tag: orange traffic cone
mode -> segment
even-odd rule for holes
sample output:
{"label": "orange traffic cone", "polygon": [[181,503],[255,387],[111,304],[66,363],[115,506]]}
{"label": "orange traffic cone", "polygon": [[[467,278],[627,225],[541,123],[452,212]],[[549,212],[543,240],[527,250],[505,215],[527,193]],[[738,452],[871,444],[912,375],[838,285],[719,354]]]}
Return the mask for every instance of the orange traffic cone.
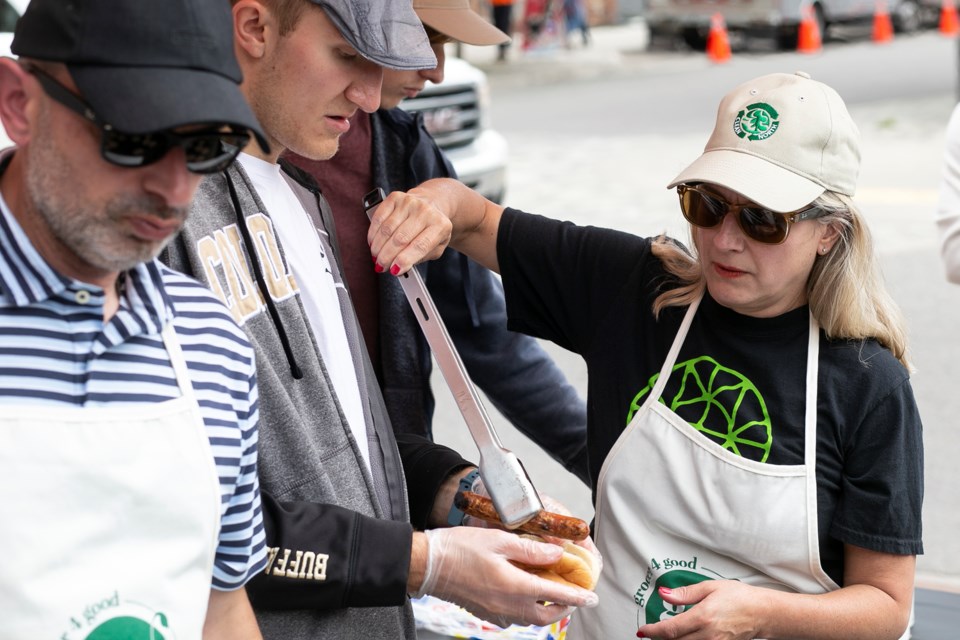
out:
{"label": "orange traffic cone", "polygon": [[872,39],[874,43],[886,43],[892,41],[893,37],[893,28],[891,19],[887,9],[885,0],[877,0],[874,18]]}
{"label": "orange traffic cone", "polygon": [[711,17],[711,24],[707,42],[707,54],[710,60],[716,63],[722,63],[728,61],[731,56],[731,50],[728,35],[722,14],[718,12]]}
{"label": "orange traffic cone", "polygon": [[955,0],[943,0],[942,5],[939,23],[939,31],[943,36],[954,37],[960,34],[960,20],[958,20],[958,13]]}
{"label": "orange traffic cone", "polygon": [[820,51],[822,47],[822,35],[818,23],[817,23],[812,5],[808,4],[802,8],[802,18],[798,30],[798,45],[797,50],[802,53],[816,53]]}

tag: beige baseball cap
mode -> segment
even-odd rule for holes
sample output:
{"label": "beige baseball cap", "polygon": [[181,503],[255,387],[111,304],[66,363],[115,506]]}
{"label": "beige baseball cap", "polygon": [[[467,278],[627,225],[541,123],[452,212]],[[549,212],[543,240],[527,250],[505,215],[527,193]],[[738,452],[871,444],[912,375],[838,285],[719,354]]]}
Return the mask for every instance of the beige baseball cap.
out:
{"label": "beige baseball cap", "polygon": [[771,210],[784,212],[797,210],[809,204],[827,190],[853,196],[860,167],[859,132],[839,95],[831,87],[811,79],[807,73],[765,75],[742,84],[726,95],[720,103],[715,127],[702,155],[679,174],[667,187],[672,188],[681,183],[704,182],[726,187]]}
{"label": "beige baseball cap", "polygon": [[417,15],[424,24],[457,41],[473,45],[491,45],[502,44],[510,41],[510,37],[487,21],[470,8],[469,0],[413,0],[413,7]]}

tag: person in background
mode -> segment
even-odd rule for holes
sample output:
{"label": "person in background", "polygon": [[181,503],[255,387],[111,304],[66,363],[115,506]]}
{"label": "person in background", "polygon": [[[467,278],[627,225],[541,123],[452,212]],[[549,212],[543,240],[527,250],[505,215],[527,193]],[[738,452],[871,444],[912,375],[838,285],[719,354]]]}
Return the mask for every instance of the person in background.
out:
{"label": "person in background", "polygon": [[584,0],[564,0],[564,11],[566,38],[569,39],[570,34],[576,31],[580,31],[582,45],[586,47],[590,42],[590,36],[587,10],[584,4]]}
{"label": "person in background", "polygon": [[233,0],[234,47],[244,78],[241,89],[264,127],[271,151],[247,146],[235,165],[204,180],[183,231],[164,256],[168,263],[195,275],[213,289],[241,324],[256,349],[262,420],[260,470],[269,557],[265,571],[249,585],[250,597],[265,638],[282,640],[339,638],[390,639],[416,637],[408,594],[429,594],[460,604],[475,614],[502,626],[514,622],[545,624],[569,615],[573,607],[595,605],[595,594],[539,578],[511,564],[545,565],[557,561],[562,552],[557,545],[537,543],[504,531],[449,524],[454,493],[477,468],[452,451],[418,436],[395,437],[341,272],[342,259],[328,205],[309,176],[277,161],[285,149],[313,159],[332,157],[357,111],[374,112],[379,105],[383,67],[413,70],[436,67],[437,62],[410,2],[371,3],[358,0]]}
{"label": "person in background", "polygon": [[267,149],[260,127],[241,94],[227,4],[173,0],[141,0],[137,2],[33,0],[17,24],[11,49],[20,59],[0,59],[0,118],[15,147],[4,151],[0,160],[0,492],[7,513],[0,528],[0,597],[4,638],[23,638],[162,637],[225,639],[261,638],[243,586],[267,564],[257,472],[258,397],[253,349],[225,307],[203,285],[159,263],[154,257],[182,226],[202,174],[224,170],[253,136]]}
{"label": "person in background", "polygon": [[[331,207],[343,258],[344,275],[395,432],[418,434],[432,439],[433,396],[430,386],[431,352],[396,277],[372,269],[366,237],[370,223],[362,205],[364,195],[377,186],[389,191],[410,189],[431,178],[456,177],[454,169],[425,128],[422,117],[397,108],[401,101],[420,92],[428,81],[439,84],[443,81],[446,42],[456,41],[474,45],[496,45],[510,39],[471,10],[467,0],[414,0],[413,7],[425,28],[438,63],[434,68],[419,70],[384,69],[380,109],[370,114],[359,110],[350,120],[350,130],[340,137],[339,149],[333,159],[318,161],[287,153],[284,158],[315,178]],[[451,249],[439,259],[425,264],[419,269],[472,380],[481,387],[499,410],[524,433],[584,482],[588,482],[586,451],[586,405],[556,365],[534,338],[506,330],[503,290],[493,273]]]}
{"label": "person in background", "polygon": [[939,191],[938,205],[935,214],[935,220],[939,234],[941,246],[941,256],[947,280],[955,284],[960,284],[960,105],[956,105],[952,113],[947,128],[943,168]]}
{"label": "person in background", "polygon": [[[512,33],[512,13],[514,0],[491,0],[493,23],[498,30],[508,35]],[[498,44],[498,61],[505,61],[510,44],[509,40]]]}
{"label": "person in background", "polygon": [[667,237],[649,238],[557,221],[502,207],[451,180],[431,180],[406,194],[392,193],[373,217],[369,238],[376,259],[403,272],[447,243],[502,274],[511,328],[552,340],[584,357],[589,373],[589,450],[596,497],[595,536],[608,566],[597,588],[601,606],[576,613],[567,635],[571,638],[776,638],[897,640],[909,626],[917,554],[922,553],[923,446],[921,421],[911,386],[904,322],[882,281],[868,226],[853,199],[860,165],[859,133],[838,93],[800,72],[760,76],[736,87],[720,102],[715,127],[702,155],[671,181],[692,234],[690,247]]}

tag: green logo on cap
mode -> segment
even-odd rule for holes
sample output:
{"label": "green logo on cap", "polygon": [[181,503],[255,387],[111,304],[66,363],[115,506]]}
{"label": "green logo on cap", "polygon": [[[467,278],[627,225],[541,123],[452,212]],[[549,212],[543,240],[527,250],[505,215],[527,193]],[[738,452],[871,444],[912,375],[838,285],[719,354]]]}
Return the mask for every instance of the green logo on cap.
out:
{"label": "green logo on cap", "polygon": [[733,125],[734,131],[738,137],[754,141],[767,139],[775,133],[779,126],[778,113],[773,107],[765,103],[755,103],[738,112]]}

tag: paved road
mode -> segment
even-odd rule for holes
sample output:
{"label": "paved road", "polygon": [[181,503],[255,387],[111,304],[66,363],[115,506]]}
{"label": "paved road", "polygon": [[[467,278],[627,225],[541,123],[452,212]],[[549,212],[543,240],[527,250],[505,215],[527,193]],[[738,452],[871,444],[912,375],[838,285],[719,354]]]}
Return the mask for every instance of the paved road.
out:
{"label": "paved road", "polygon": [[[913,383],[924,422],[926,447],[925,554],[918,563],[920,585],[960,592],[960,511],[955,486],[958,479],[960,394],[955,391],[956,354],[960,352],[960,287],[948,285],[942,275],[932,214],[936,201],[945,125],[956,98],[956,44],[933,33],[901,39],[883,48],[868,42],[829,45],[818,57],[768,53],[736,54],[731,64],[716,68],[694,53],[640,52],[643,37],[633,26],[596,30],[597,48],[590,51],[553,51],[496,66],[481,49],[466,49],[463,56],[489,71],[495,107],[495,124],[512,145],[507,204],[559,218],[620,228],[648,236],[663,231],[686,236],[674,195],[663,186],[699,153],[711,128],[718,98],[738,82],[763,73],[802,68],[840,88],[863,135],[863,163],[857,198],[872,224],[888,284],[908,319],[915,368]],[[504,442],[523,459],[536,484],[565,501],[578,515],[592,516],[589,490],[514,431],[500,416],[494,416]],[[449,397],[438,393],[438,439],[470,452],[471,443]],[[586,371],[578,358],[549,345],[550,350],[582,393],[586,388]],[[920,640],[953,637],[927,629]],[[944,603],[925,597],[923,607],[943,608]]]}

